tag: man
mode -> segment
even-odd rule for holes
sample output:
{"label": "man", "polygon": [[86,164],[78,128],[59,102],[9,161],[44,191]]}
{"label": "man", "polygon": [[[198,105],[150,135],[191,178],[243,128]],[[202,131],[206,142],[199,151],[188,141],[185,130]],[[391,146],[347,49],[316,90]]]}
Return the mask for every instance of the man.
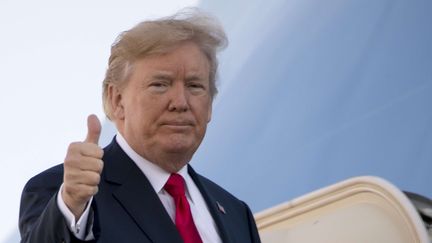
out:
{"label": "man", "polygon": [[22,242],[129,242],[260,242],[254,219],[247,205],[207,179],[196,173],[188,163],[204,137],[207,124],[211,119],[213,97],[216,93],[215,81],[217,66],[216,51],[225,45],[226,39],[224,32],[215,21],[197,11],[153,21],[146,21],[121,34],[112,46],[108,69],[103,84],[103,103],[106,116],[115,123],[118,133],[110,144],[102,150],[97,144],[101,130],[100,122],[96,116],[90,115],[87,122],[88,126],[87,136],[84,142],[75,142],[69,146],[64,163],[51,168],[32,178],[26,185],[22,194],[19,223]]}

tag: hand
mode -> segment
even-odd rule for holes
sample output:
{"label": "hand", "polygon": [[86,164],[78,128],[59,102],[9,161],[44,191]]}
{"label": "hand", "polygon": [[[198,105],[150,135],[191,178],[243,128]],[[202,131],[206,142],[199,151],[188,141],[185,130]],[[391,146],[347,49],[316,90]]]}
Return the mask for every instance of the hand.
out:
{"label": "hand", "polygon": [[87,121],[88,130],[86,138],[84,142],[74,142],[69,145],[64,163],[64,172],[62,196],[65,203],[74,215],[77,221],[85,209],[87,204],[91,197],[95,195],[98,191],[98,186],[100,181],[100,177],[103,167],[103,160],[102,162],[103,150],[98,146],[98,142],[101,131],[101,125],[99,119],[94,115],[89,115]]}

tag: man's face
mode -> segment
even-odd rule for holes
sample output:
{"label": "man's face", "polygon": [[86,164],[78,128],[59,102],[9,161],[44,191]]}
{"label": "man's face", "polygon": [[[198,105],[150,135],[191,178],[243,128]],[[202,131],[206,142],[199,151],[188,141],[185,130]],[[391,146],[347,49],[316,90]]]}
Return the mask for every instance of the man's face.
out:
{"label": "man's face", "polygon": [[197,45],[191,42],[185,42],[166,54],[146,57],[134,63],[134,70],[125,88],[117,93],[113,98],[116,105],[114,109],[115,121],[120,132],[132,148],[140,155],[170,172],[175,172],[189,161],[203,139],[207,124],[210,120],[212,101],[209,89],[209,62]]}

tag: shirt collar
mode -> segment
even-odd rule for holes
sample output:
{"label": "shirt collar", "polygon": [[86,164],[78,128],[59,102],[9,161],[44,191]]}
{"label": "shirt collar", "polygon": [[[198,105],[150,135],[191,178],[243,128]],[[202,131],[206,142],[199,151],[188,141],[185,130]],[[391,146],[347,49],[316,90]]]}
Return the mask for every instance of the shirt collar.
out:
{"label": "shirt collar", "polygon": [[[157,165],[147,160],[141,156],[132,149],[124,138],[120,133],[117,133],[116,140],[119,145],[123,150],[135,163],[144,174],[146,176],[156,193],[160,193],[168,180],[170,176],[170,173],[166,171]],[[186,186],[186,194],[193,202],[193,199],[190,194],[188,188],[190,188],[192,183],[193,183],[192,179],[188,173],[187,166],[183,166],[177,173],[181,175],[184,178]]]}

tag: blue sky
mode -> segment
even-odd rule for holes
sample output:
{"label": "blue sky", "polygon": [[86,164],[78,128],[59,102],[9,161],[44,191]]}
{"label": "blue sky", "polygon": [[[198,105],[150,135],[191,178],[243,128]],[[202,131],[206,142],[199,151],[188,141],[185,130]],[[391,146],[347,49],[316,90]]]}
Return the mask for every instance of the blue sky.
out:
{"label": "blue sky", "polygon": [[221,74],[223,92],[217,100],[213,120],[201,149],[195,157],[193,163],[197,168],[248,202],[255,212],[348,178],[363,175],[375,175],[390,181],[401,189],[416,192],[432,198],[429,176],[432,169],[432,61],[432,14],[432,2],[424,0],[407,1],[399,0],[354,1],[334,0],[329,1],[311,0],[276,1],[236,1],[230,6],[214,1],[203,1],[202,5],[211,10],[221,18],[227,29],[231,41],[230,46],[222,55]]}

